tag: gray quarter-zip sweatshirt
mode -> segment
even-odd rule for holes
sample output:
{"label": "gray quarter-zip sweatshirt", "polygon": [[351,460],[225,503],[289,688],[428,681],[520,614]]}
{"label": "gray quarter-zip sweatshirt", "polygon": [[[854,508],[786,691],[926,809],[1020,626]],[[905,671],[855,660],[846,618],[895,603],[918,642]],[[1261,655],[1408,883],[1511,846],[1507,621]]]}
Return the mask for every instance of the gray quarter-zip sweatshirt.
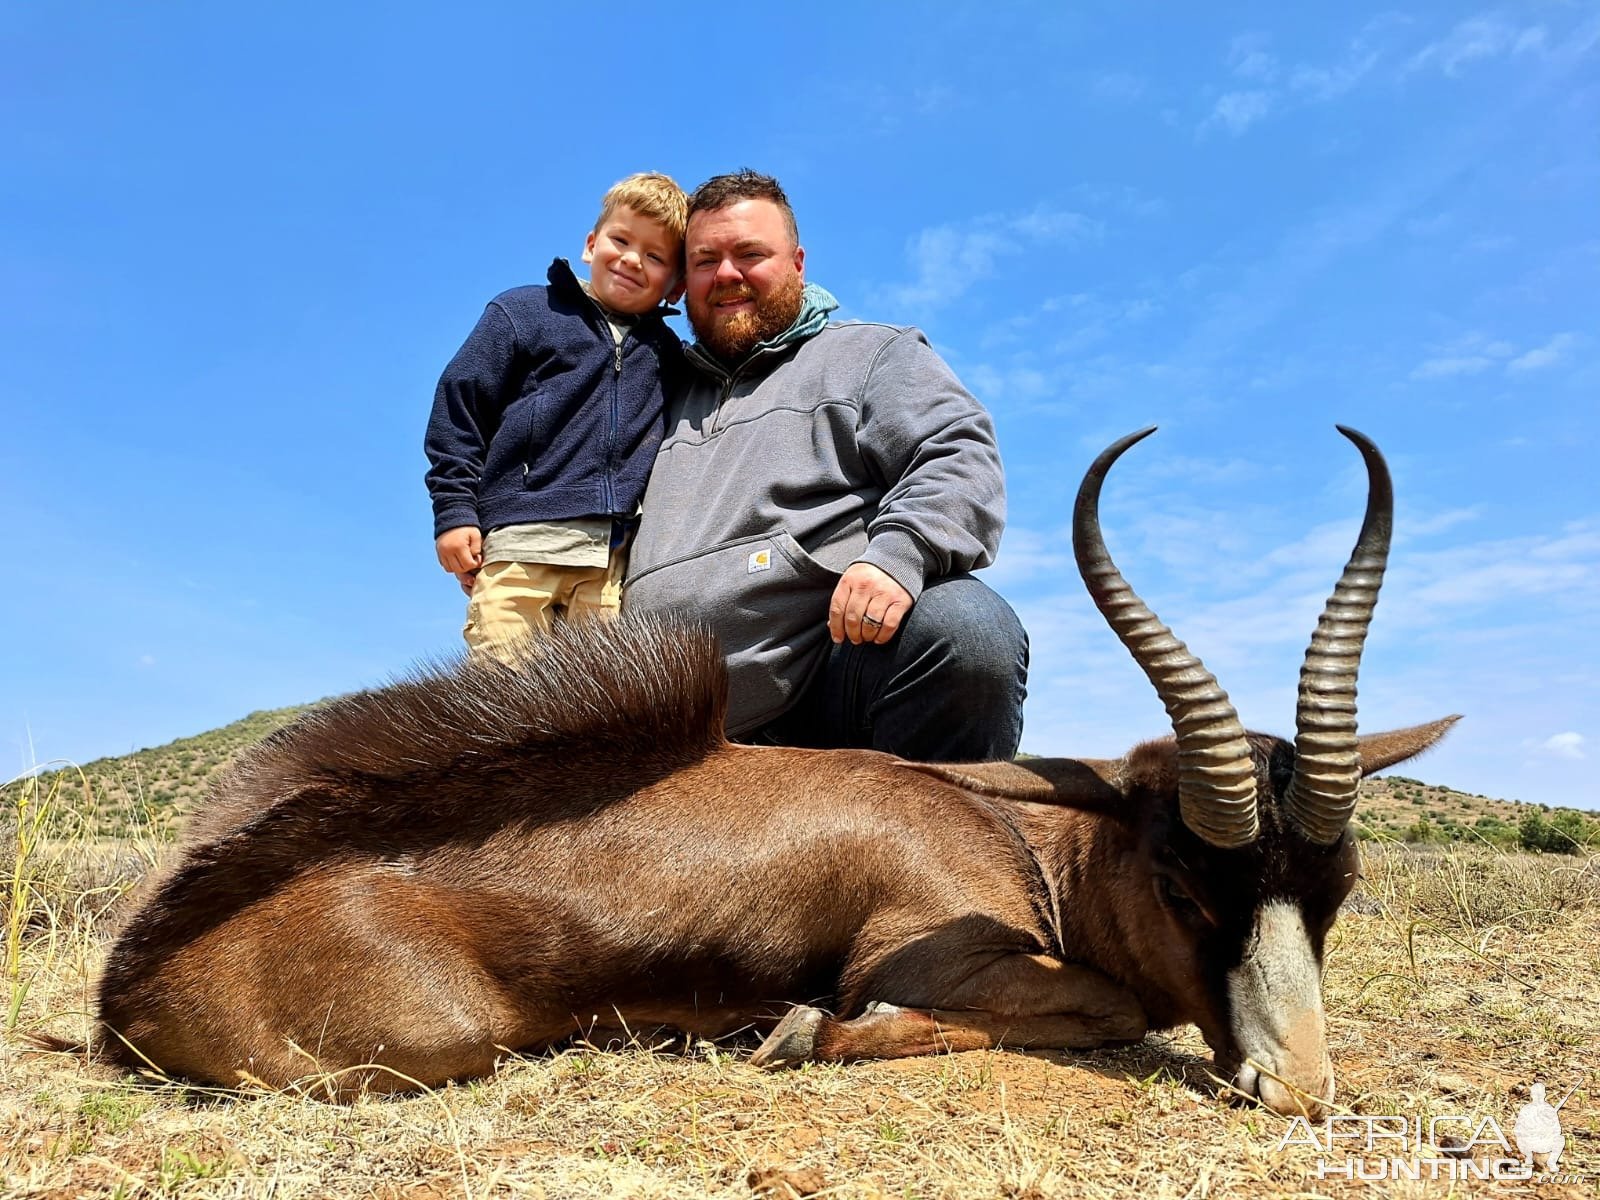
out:
{"label": "gray quarter-zip sweatshirt", "polygon": [[796,699],[830,650],[826,608],[842,572],[855,561],[883,568],[916,599],[929,580],[986,566],[997,552],[1005,514],[1003,475],[991,418],[916,329],[864,323],[829,323],[825,315],[837,304],[825,290],[807,284],[804,309],[792,328],[730,368],[697,344],[687,354],[694,368],[686,385],[667,399],[667,430],[645,493],[642,524],[632,550],[624,604],[631,611],[674,612],[707,624],[721,641],[730,671],[729,732],[745,733],[775,719]]}

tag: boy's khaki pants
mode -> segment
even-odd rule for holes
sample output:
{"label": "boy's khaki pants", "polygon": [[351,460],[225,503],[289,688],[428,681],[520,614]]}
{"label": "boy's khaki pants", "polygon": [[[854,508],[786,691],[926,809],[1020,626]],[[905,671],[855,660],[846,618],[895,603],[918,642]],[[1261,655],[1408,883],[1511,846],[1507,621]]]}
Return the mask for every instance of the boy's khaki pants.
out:
{"label": "boy's khaki pants", "polygon": [[554,619],[577,620],[614,615],[619,611],[627,556],[625,546],[613,548],[606,566],[585,567],[515,562],[489,562],[480,569],[470,599],[463,634],[471,653],[489,655],[508,665],[515,665],[520,641],[548,630]]}

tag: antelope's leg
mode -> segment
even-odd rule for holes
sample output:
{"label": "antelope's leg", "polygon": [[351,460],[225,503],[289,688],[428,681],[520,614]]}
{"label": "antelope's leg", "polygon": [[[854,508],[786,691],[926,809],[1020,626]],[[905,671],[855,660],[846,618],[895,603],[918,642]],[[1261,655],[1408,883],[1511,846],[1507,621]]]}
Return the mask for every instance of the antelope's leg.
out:
{"label": "antelope's leg", "polygon": [[1133,995],[1096,971],[1041,956],[1009,955],[980,970],[931,1007],[915,1008],[876,1003],[854,1020],[840,1021],[813,1008],[799,1007],[789,1013],[751,1058],[756,1066],[778,1066],[801,1061],[839,1061],[900,1057],[1001,1046],[1083,1048],[1141,1038],[1148,1028],[1143,1011]]}

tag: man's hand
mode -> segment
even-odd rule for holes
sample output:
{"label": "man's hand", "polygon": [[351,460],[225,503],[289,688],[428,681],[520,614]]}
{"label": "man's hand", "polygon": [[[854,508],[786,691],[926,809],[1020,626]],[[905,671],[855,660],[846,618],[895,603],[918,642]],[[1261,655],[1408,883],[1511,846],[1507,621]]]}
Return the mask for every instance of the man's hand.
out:
{"label": "man's hand", "polygon": [[474,526],[463,526],[448,530],[436,539],[436,554],[441,567],[455,576],[463,592],[470,596],[473,590],[477,574],[482,565],[482,537],[480,529]]}
{"label": "man's hand", "polygon": [[870,564],[860,562],[850,565],[841,578],[829,604],[828,624],[831,637],[836,645],[848,639],[853,644],[886,644],[891,640],[913,603],[911,595],[887,573]]}

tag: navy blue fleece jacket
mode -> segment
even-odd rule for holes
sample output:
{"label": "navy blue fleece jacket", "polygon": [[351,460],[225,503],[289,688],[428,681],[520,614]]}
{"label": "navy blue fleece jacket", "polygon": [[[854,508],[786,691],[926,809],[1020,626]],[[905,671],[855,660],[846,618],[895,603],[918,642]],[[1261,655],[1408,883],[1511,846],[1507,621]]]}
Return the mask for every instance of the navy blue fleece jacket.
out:
{"label": "navy blue fleece jacket", "polygon": [[436,537],[449,529],[472,525],[487,531],[510,524],[635,513],[663,433],[663,376],[680,371],[681,343],[656,312],[637,318],[619,346],[601,309],[586,293],[566,261],[558,258],[550,267],[548,286],[522,286],[495,297],[438,382],[425,440]]}

